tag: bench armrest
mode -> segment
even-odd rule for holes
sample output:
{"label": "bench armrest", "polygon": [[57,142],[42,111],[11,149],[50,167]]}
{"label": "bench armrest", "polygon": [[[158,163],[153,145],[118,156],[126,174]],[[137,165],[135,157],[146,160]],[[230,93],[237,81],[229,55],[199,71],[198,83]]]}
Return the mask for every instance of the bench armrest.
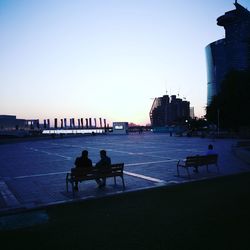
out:
{"label": "bench armrest", "polygon": [[185,166],[186,160],[187,159],[182,159],[177,162],[177,166]]}

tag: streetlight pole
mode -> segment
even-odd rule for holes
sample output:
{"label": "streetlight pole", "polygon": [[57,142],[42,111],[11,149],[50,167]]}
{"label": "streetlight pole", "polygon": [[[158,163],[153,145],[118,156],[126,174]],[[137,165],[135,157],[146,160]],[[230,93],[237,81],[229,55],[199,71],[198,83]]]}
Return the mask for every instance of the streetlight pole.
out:
{"label": "streetlight pole", "polygon": [[219,124],[220,117],[220,111],[221,110],[217,109],[217,132],[219,137],[219,130],[220,128],[219,129],[220,123]]}

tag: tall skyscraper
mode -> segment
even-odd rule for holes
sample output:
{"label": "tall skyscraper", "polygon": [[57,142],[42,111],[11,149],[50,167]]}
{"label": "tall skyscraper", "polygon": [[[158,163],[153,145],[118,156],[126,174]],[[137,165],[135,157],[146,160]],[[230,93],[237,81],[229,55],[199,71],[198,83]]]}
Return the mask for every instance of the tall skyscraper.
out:
{"label": "tall skyscraper", "polygon": [[250,70],[250,12],[236,1],[234,2],[235,10],[228,11],[217,19],[217,25],[224,27],[225,31],[225,38],[216,41],[206,46],[205,50],[206,54],[207,66],[207,78],[208,82],[207,89],[207,106],[211,103],[213,96],[217,95],[221,88],[221,84],[227,74],[232,70]]}

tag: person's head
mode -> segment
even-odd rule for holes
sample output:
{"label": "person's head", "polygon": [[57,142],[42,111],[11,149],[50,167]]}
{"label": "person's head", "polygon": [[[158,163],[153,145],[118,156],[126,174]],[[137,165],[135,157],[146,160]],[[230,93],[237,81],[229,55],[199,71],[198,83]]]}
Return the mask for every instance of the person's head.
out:
{"label": "person's head", "polygon": [[209,144],[208,147],[209,150],[213,150],[213,145],[211,144]]}
{"label": "person's head", "polygon": [[82,156],[83,158],[87,158],[88,156],[88,151],[87,150],[83,150],[82,152]]}
{"label": "person's head", "polygon": [[101,158],[106,157],[106,151],[105,150],[101,150],[100,153]]}

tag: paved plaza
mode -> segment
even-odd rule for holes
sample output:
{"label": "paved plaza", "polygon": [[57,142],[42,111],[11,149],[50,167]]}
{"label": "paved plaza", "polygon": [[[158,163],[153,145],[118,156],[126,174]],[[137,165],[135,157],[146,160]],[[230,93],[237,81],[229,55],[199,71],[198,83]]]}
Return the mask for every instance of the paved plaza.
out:
{"label": "paved plaza", "polygon": [[[129,192],[141,189],[157,187],[163,185],[175,185],[181,183],[237,173],[250,170],[250,166],[239,159],[233,153],[232,148],[236,143],[236,139],[216,139],[185,137],[170,137],[169,134],[155,134],[148,132],[149,133],[122,135],[102,135],[52,139],[30,141],[0,145],[0,212],[3,213],[14,211],[18,211],[60,203],[71,202],[125,192]],[[67,193],[65,182],[66,174],[74,165],[75,157],[80,156],[82,149],[87,149],[94,164],[99,160],[99,151],[104,148],[112,159],[112,163],[125,162],[125,182],[126,188],[123,192],[121,179],[117,178],[117,185],[115,185],[112,178],[107,179],[107,186],[101,190],[94,181],[86,181],[79,184],[79,191],[73,199],[71,189]],[[219,155],[219,173],[215,166],[209,166],[209,172],[207,173],[206,168],[200,168],[199,173],[192,173],[190,180],[185,170],[181,170],[181,177],[176,175],[176,165],[179,159],[183,159],[189,155],[205,154],[208,144],[213,144],[215,150]]]}

